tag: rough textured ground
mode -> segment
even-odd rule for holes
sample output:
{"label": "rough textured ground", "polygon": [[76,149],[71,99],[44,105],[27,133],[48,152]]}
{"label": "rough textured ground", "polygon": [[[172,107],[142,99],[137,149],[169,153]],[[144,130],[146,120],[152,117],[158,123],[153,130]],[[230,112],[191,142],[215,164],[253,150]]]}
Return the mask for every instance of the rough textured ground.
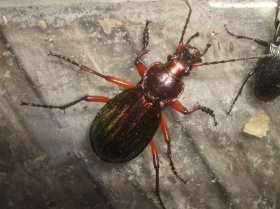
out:
{"label": "rough textured ground", "polygon": [[[114,164],[106,163],[98,159],[91,149],[89,141],[89,128],[92,120],[103,104],[81,103],[65,111],[51,110],[20,106],[21,100],[25,101],[49,104],[63,104],[86,94],[107,96],[112,97],[120,92],[122,88],[109,84],[93,75],[79,71],[76,67],[47,55],[50,50],[72,58],[106,74],[126,79],[136,84],[140,78],[134,68],[135,53],[141,48],[143,26],[146,19],[151,20],[149,53],[144,59],[147,64],[157,61],[165,62],[167,55],[173,53],[179,39],[188,9],[183,1],[118,1],[98,2],[82,1],[77,4],[73,1],[57,2],[49,0],[44,3],[29,1],[15,1],[14,5],[7,1],[0,2],[0,14],[6,16],[7,24],[1,26],[0,49],[0,188],[0,204],[2,209],[17,208],[97,209],[126,208],[160,208],[153,192],[155,176],[149,147],[133,161],[123,164]],[[254,79],[250,80],[234,109],[231,117],[225,114],[244,77],[255,65],[256,61],[249,61],[196,68],[189,77],[185,78],[185,90],[179,100],[189,108],[197,102],[214,109],[220,126],[214,128],[211,118],[200,112],[185,117],[168,108],[164,112],[167,117],[172,139],[173,156],[179,173],[190,180],[184,185],[174,177],[168,165],[163,137],[159,131],[155,137],[160,157],[161,168],[160,181],[162,197],[167,209],[280,209],[280,159],[279,98],[267,103],[258,101],[253,94]],[[212,46],[203,61],[218,60],[262,54],[264,49],[249,41],[233,39],[225,33],[223,25],[227,24],[229,28],[237,33],[260,38],[269,41],[274,33],[274,10],[270,8],[230,9],[211,8],[207,1],[191,1],[193,12],[187,31],[187,37],[198,31],[201,35],[191,43],[201,49],[209,42]],[[269,129],[266,137],[260,139],[241,132],[246,121],[251,117],[265,112],[270,118]],[[46,29],[42,30],[37,25],[41,19],[46,23]]]}

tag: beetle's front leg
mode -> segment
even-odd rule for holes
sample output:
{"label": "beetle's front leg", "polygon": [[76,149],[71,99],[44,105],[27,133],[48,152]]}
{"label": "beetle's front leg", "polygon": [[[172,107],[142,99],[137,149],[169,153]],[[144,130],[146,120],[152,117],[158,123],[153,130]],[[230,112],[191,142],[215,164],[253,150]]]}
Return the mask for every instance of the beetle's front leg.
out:
{"label": "beetle's front leg", "polygon": [[195,105],[190,111],[185,107],[178,101],[174,101],[176,102],[171,103],[171,107],[177,111],[185,115],[187,115],[199,110],[208,114],[213,118],[214,124],[216,127],[218,124],[218,123],[215,117],[214,111],[211,109],[207,107],[199,105],[200,104]]}

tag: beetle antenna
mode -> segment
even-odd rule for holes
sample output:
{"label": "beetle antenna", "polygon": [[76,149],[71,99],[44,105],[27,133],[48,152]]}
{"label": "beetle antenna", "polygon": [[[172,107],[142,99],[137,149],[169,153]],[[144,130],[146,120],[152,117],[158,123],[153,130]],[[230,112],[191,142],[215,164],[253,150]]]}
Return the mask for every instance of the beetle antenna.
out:
{"label": "beetle antenna", "polygon": [[261,59],[275,56],[275,55],[271,53],[272,54],[259,55],[257,56],[247,57],[234,59],[224,60],[219,61],[207,62],[202,63],[202,65],[209,65],[223,63],[233,62],[240,61],[255,59]]}
{"label": "beetle antenna", "polygon": [[192,11],[190,4],[189,5],[188,1],[185,1],[189,9],[189,12],[184,26],[180,40],[179,44],[180,43],[184,42],[183,41],[184,36],[187,28],[187,26],[189,22]]}
{"label": "beetle antenna", "polygon": [[186,43],[190,43],[190,41],[194,38],[199,36],[199,32],[197,32],[189,38]]}

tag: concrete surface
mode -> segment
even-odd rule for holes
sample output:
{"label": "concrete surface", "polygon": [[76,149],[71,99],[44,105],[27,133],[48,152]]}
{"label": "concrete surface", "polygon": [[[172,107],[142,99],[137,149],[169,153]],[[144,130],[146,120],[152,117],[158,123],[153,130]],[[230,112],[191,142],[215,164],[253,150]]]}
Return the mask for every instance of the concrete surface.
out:
{"label": "concrete surface", "polygon": [[[142,47],[142,33],[146,19],[151,20],[149,53],[144,59],[148,65],[156,61],[165,62],[167,55],[173,53],[178,42],[188,9],[183,1],[130,1],[82,1],[77,4],[72,1],[53,4],[54,0],[44,4],[33,1],[18,1],[13,5],[7,1],[0,2],[0,14],[6,17],[7,24],[1,26],[0,52],[1,72],[0,93],[0,204],[2,209],[17,208],[48,208],[87,209],[160,208],[154,193],[155,176],[149,147],[133,161],[123,164],[110,164],[99,160],[92,151],[89,142],[89,126],[102,104],[81,103],[65,111],[51,110],[20,106],[21,100],[45,104],[63,104],[86,94],[112,97],[122,91],[120,87],[110,84],[90,74],[80,71],[74,66],[47,55],[50,50],[72,58],[106,74],[120,77],[136,84],[140,78],[134,68],[135,53]],[[168,108],[164,112],[167,117],[172,139],[173,158],[181,175],[189,179],[188,184],[183,184],[176,179],[170,170],[165,152],[166,146],[160,131],[155,137],[160,157],[160,182],[162,198],[167,209],[280,209],[280,133],[279,98],[267,103],[258,101],[253,94],[254,79],[251,79],[237,103],[230,117],[225,114],[244,77],[255,65],[256,61],[247,61],[202,67],[195,70],[185,79],[185,91],[179,100],[189,108],[197,102],[214,109],[219,124],[218,128],[213,127],[211,118],[200,112],[187,116],[183,116]],[[193,12],[187,31],[187,37],[198,31],[201,35],[191,43],[203,50],[207,42],[213,45],[203,59],[209,61],[262,54],[265,50],[249,41],[235,39],[227,35],[223,28],[224,24],[237,33],[260,38],[269,41],[274,33],[274,8],[227,9],[210,7],[207,1],[190,0]],[[266,113],[270,119],[268,134],[262,140],[241,132],[246,120],[259,113]],[[40,20],[45,21],[47,27],[44,31],[37,26]]]}

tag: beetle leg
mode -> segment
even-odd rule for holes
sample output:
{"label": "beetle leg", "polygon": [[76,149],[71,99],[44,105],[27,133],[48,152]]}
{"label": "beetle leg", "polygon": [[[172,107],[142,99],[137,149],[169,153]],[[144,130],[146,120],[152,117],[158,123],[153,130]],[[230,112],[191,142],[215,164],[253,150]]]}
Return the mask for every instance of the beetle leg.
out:
{"label": "beetle leg", "polygon": [[89,68],[89,67],[82,65],[73,60],[62,55],[56,54],[50,51],[49,55],[57,57],[65,60],[76,66],[80,67],[80,69],[84,71],[89,72],[98,76],[104,79],[109,82],[116,84],[125,88],[134,88],[135,86],[131,83],[122,79],[116,77],[104,75],[94,70]]}
{"label": "beetle leg", "polygon": [[136,59],[135,61],[135,65],[138,72],[141,77],[143,77],[143,76],[148,69],[145,65],[144,63],[139,60]]}
{"label": "beetle leg", "polygon": [[185,107],[177,100],[178,101],[176,101],[172,103],[171,102],[171,107],[177,111],[185,115],[187,115],[199,110],[208,114],[213,118],[214,124],[216,127],[218,124],[218,123],[215,117],[214,111],[211,109],[207,107],[199,105],[200,104],[195,105],[190,111]]}
{"label": "beetle leg", "polygon": [[162,132],[162,133],[167,144],[167,155],[169,159],[169,164],[172,170],[174,175],[181,181],[186,184],[187,180],[183,179],[178,173],[175,167],[172,159],[171,146],[171,139],[168,130],[165,117],[163,114],[161,120],[160,124]]}
{"label": "beetle leg", "polygon": [[249,79],[257,70],[257,68],[256,68],[251,71],[250,72],[245,78],[238,92],[231,105],[228,111],[227,110],[227,114],[230,114],[232,109],[233,109],[234,106],[239,96],[240,96],[245,85]]}
{"label": "beetle leg", "polygon": [[148,68],[146,67],[144,63],[139,60],[136,59],[135,61],[135,65],[138,72],[141,77],[143,77],[144,73],[146,72]]}
{"label": "beetle leg", "polygon": [[111,100],[110,99],[110,98],[102,96],[90,96],[86,95],[86,96],[80,98],[72,102],[62,105],[47,105],[31,103],[27,103],[22,101],[21,104],[21,105],[25,105],[38,107],[52,109],[59,109],[64,110],[82,101],[93,102],[102,102],[106,103]]}
{"label": "beetle leg", "polygon": [[156,173],[156,177],[155,192],[157,197],[158,197],[160,204],[161,205],[163,209],[165,209],[164,203],[163,202],[160,196],[159,183],[159,159],[155,144],[153,140],[154,139],[151,139],[150,144],[152,154],[153,158],[153,163]]}
{"label": "beetle leg", "polygon": [[244,39],[251,40],[258,44],[262,46],[267,47],[270,45],[269,43],[263,40],[249,37],[240,35],[237,35],[229,31],[227,27],[226,26],[225,24],[224,26],[226,31],[229,35],[234,37],[238,39]]}

